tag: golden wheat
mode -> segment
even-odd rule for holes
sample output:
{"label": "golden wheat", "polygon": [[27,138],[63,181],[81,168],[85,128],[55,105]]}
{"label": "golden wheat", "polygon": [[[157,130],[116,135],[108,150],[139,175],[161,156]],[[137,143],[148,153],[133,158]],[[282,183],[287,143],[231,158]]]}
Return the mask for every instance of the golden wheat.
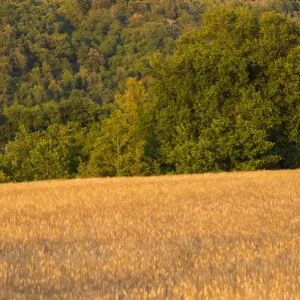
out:
{"label": "golden wheat", "polygon": [[103,299],[122,298],[145,299],[300,299],[300,171],[266,172],[260,172],[141,178],[87,179],[0,185],[0,299],[79,299]]}

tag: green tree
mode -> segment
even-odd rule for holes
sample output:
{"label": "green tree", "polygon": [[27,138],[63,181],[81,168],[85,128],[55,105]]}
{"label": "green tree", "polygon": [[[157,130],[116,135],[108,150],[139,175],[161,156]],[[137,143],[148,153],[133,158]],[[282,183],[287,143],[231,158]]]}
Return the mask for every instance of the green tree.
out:
{"label": "green tree", "polygon": [[83,13],[85,13],[90,9],[92,0],[76,0],[78,4],[78,5]]}
{"label": "green tree", "polygon": [[0,160],[0,170],[2,177],[7,178],[12,181],[21,181],[42,180],[60,178],[69,178],[74,177],[79,163],[83,137],[83,130],[78,130],[77,126],[71,125],[65,126],[53,124],[47,130],[33,133],[29,133],[23,126],[13,141],[9,142]]}
{"label": "green tree", "polygon": [[95,141],[93,149],[91,152],[89,162],[80,166],[80,176],[90,176],[94,177],[101,176],[125,176],[146,175],[155,174],[157,171],[157,165],[151,158],[146,156],[147,134],[142,122],[142,115],[149,104],[147,102],[147,95],[141,83],[132,78],[127,81],[127,92],[123,95],[119,94],[116,98],[117,107],[113,112],[109,118],[103,121],[99,137]]}
{"label": "green tree", "polygon": [[[159,55],[152,60],[152,79],[151,90],[156,96],[155,108],[157,124],[156,130],[160,148],[161,161],[166,163],[166,171],[174,170],[181,173],[227,170],[244,170],[261,168],[281,165],[291,166],[284,150],[289,143],[298,145],[299,127],[297,118],[300,102],[299,93],[300,79],[296,64],[290,63],[296,61],[298,54],[300,32],[298,24],[275,13],[265,13],[260,16],[245,9],[230,10],[224,9],[207,14],[204,19],[202,29],[198,32],[189,33],[181,38],[175,53],[169,60]],[[295,157],[299,157],[299,146],[293,147]],[[294,162],[293,166],[300,166],[300,161]]]}

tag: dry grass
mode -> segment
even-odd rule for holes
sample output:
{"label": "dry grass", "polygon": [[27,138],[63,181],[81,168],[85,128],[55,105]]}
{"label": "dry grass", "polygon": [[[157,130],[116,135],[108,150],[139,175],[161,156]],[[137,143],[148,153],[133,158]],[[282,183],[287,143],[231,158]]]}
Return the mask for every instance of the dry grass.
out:
{"label": "dry grass", "polygon": [[300,171],[282,171],[227,174],[215,174],[152,178],[112,179],[96,179],[44,182],[25,184],[9,184],[0,186],[0,299],[81,298],[106,298],[163,299],[167,298],[206,299],[300,299]]}

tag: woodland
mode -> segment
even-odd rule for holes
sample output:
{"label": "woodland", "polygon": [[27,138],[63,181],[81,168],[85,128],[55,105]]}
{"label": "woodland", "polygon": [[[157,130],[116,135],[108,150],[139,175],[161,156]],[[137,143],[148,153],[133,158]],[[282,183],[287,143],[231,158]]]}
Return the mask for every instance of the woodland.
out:
{"label": "woodland", "polygon": [[292,0],[125,0],[0,0],[0,182],[14,182],[83,177],[140,176],[257,170],[262,169],[300,169],[300,0]]}

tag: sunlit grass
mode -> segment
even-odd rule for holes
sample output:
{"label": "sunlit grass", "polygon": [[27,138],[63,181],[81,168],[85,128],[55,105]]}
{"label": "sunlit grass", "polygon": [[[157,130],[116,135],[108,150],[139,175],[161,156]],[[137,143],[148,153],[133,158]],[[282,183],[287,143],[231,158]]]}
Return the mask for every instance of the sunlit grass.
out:
{"label": "sunlit grass", "polygon": [[178,299],[182,296],[187,299],[300,299],[300,171],[282,171],[278,172],[263,172],[143,178],[95,179],[29,183],[0,185],[0,299],[71,298],[129,298]]}

